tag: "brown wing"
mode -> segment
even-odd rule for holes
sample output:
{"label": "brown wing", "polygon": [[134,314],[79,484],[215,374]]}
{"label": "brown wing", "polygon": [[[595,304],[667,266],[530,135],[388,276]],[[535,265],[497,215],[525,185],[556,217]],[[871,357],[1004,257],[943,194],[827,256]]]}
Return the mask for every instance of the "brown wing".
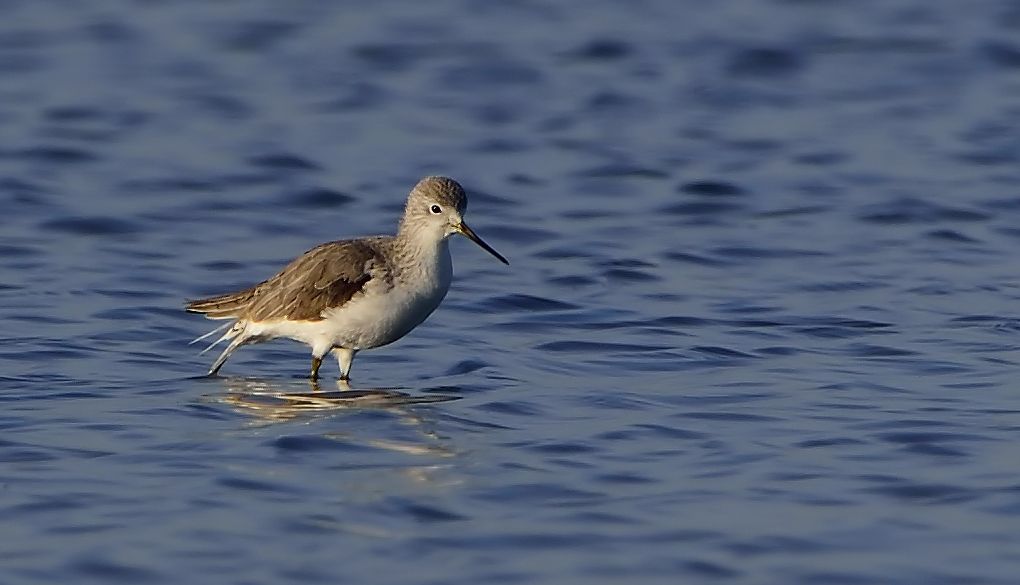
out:
{"label": "brown wing", "polygon": [[296,259],[275,276],[254,287],[252,299],[245,312],[244,318],[260,321],[269,321],[281,319],[322,321],[322,311],[341,306],[362,290],[372,277],[371,270],[381,259],[375,249],[364,242],[347,240],[327,243],[316,247]]}
{"label": "brown wing", "polygon": [[242,291],[234,292],[203,299],[194,300],[186,302],[186,311],[205,314],[209,319],[234,319],[244,314],[254,295],[255,288],[253,287]]}

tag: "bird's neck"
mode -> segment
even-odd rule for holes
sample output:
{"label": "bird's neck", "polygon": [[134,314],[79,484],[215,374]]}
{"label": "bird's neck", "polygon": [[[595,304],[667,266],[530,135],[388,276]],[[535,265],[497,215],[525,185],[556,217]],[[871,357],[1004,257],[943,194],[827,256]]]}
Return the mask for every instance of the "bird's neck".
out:
{"label": "bird's neck", "polygon": [[432,230],[417,228],[405,223],[400,226],[396,239],[399,243],[400,254],[417,263],[429,266],[433,266],[439,263],[444,257],[449,255],[448,238],[436,233]]}

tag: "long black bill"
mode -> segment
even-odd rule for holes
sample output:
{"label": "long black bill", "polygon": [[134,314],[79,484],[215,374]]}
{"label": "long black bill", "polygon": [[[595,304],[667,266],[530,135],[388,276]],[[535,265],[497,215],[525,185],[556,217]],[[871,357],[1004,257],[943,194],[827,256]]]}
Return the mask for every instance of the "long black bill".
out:
{"label": "long black bill", "polygon": [[486,243],[466,224],[462,222],[459,227],[462,234],[498,259],[505,264],[509,265],[508,260],[501,255]]}

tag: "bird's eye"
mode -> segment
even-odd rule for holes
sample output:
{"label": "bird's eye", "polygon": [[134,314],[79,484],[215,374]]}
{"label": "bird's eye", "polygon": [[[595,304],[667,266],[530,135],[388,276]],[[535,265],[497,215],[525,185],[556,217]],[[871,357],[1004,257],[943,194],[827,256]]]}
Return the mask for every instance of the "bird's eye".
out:
{"label": "bird's eye", "polygon": [[442,212],[442,209],[437,205],[432,205],[430,209],[433,214],[438,214]]}

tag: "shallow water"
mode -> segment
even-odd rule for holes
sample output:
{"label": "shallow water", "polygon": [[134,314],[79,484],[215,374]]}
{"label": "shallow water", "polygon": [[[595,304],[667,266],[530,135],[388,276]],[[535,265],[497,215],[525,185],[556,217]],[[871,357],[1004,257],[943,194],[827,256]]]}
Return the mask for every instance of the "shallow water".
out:
{"label": "shallow water", "polygon": [[[1020,569],[1020,408],[1017,378],[1020,344],[1020,138],[1020,4],[887,1],[579,2],[398,2],[366,7],[311,0],[291,3],[113,2],[87,7],[6,0],[0,22],[0,340],[0,583],[821,583],[1013,584]],[[423,174],[457,176],[471,192],[469,221],[512,265],[507,268],[464,240],[454,242],[456,282],[439,312],[394,346],[358,355],[353,394],[325,382],[317,395],[305,380],[307,349],[284,341],[242,349],[215,380],[200,377],[212,359],[187,344],[211,324],[182,311],[182,300],[252,284],[319,241],[391,230],[408,188]]]}

